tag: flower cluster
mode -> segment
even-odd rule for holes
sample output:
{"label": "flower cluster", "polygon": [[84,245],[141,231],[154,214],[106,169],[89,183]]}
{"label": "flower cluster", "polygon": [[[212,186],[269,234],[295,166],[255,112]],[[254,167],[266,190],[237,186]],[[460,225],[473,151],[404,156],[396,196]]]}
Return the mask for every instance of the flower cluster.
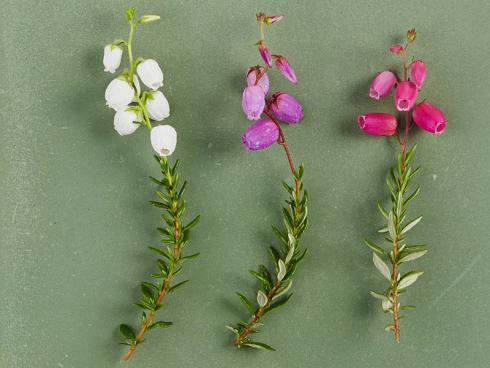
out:
{"label": "flower cluster", "polygon": [[[150,131],[151,145],[159,156],[170,156],[174,151],[176,146],[177,134],[174,128],[169,125],[160,125],[153,127],[151,121],[161,121],[170,116],[170,109],[168,101],[159,88],[163,86],[163,74],[158,62],[152,59],[144,59],[140,57],[133,59],[132,48],[132,42],[135,28],[139,25],[157,20],[161,17],[154,15],[145,15],[135,21],[135,8],[129,8],[126,13],[127,18],[130,25],[130,32],[128,41],[119,39],[105,46],[103,59],[104,71],[114,74],[120,66],[124,47],[128,50],[129,68],[123,70],[121,74],[110,82],[105,91],[106,105],[115,110],[114,121],[114,129],[122,136],[133,134],[143,123]],[[145,86],[149,89],[142,90],[140,82]]]}
{"label": "flower cluster", "polygon": [[[404,45],[398,44],[391,47],[389,51],[402,57],[403,78],[399,78],[393,71],[385,71],[377,75],[370,87],[369,96],[377,100],[385,97],[394,89],[394,104],[401,117],[402,126],[394,115],[386,113],[370,113],[358,116],[358,126],[368,134],[376,136],[390,136],[395,135],[401,150],[397,157],[397,164],[392,168],[386,181],[390,194],[391,208],[387,211],[379,201],[377,206],[387,224],[377,232],[382,233],[389,246],[389,250],[367,239],[363,241],[373,252],[373,262],[376,268],[388,281],[388,287],[383,291],[371,291],[372,296],[380,300],[383,311],[392,314],[394,321],[386,326],[384,330],[394,332],[395,342],[400,342],[400,320],[408,316],[400,313],[416,307],[409,305],[401,305],[399,296],[422,275],[424,271],[412,270],[402,275],[399,271],[402,265],[424,256],[427,252],[426,246],[421,244],[414,245],[408,243],[407,235],[422,219],[422,215],[408,220],[408,204],[419,195],[420,187],[411,190],[411,180],[421,167],[414,168],[411,166],[416,146],[407,149],[408,140],[413,121],[419,128],[438,136],[446,130],[446,118],[440,109],[424,100],[417,104],[416,100],[424,84],[426,77],[426,68],[424,62],[420,60],[408,61],[408,50],[415,41],[417,34],[413,28],[407,32],[407,40]],[[390,267],[385,261],[391,263]]]}
{"label": "flower cluster", "polygon": [[[281,91],[276,92],[269,96],[270,84],[268,74],[269,69],[275,64],[276,69],[295,86],[299,82],[287,58],[280,55],[271,54],[265,43],[264,26],[278,22],[282,19],[283,15],[268,16],[263,13],[258,13],[257,18],[260,25],[260,39],[257,44],[259,53],[266,66],[259,65],[248,68],[246,75],[247,86],[244,90],[242,96],[242,105],[243,111],[249,120],[259,120],[250,126],[242,136],[242,143],[248,150],[262,150],[280,141],[282,133],[278,120],[288,124],[297,124],[303,117],[303,111],[301,105],[293,96]],[[261,119],[264,114],[266,118]]]}
{"label": "flower cluster", "polygon": [[[406,61],[407,50],[416,38],[416,34],[415,30],[410,30],[407,36],[407,43],[405,46],[398,44],[391,47],[389,52],[402,55],[405,59],[403,66],[403,79],[400,79],[393,71],[384,71],[378,74],[374,79],[371,84],[369,92],[369,96],[377,100],[385,97],[394,89],[394,101],[395,109],[401,112],[412,112],[411,116],[416,125],[427,132],[438,135],[444,133],[446,126],[446,119],[442,111],[437,107],[425,101],[425,100],[416,105],[417,98],[426,78],[426,68],[425,63],[421,60],[415,60],[408,64]],[[367,113],[358,117],[358,126],[369,135],[380,136],[389,136],[394,135],[397,131],[398,124],[395,116],[387,113]]]}
{"label": "flower cluster", "polygon": [[[258,43],[258,50],[265,64],[251,67],[247,70],[246,77],[247,86],[243,92],[242,101],[243,111],[249,120],[259,120],[247,128],[242,137],[242,143],[249,150],[262,150],[277,142],[284,149],[295,184],[282,183],[288,194],[287,206],[283,207],[283,229],[272,227],[279,242],[279,247],[271,246],[270,248],[274,269],[270,270],[264,265],[260,265],[257,271],[253,270],[249,272],[261,283],[256,294],[256,303],[251,301],[243,293],[236,293],[251,315],[248,322],[240,322],[234,326],[226,326],[234,335],[233,344],[239,348],[244,346],[256,349],[274,350],[270,345],[252,339],[252,335],[258,332],[262,325],[263,317],[268,313],[286,304],[293,294],[289,293],[293,282],[292,278],[299,264],[308,251],[300,248],[300,239],[307,226],[307,195],[302,182],[304,171],[303,164],[296,170],[279,121],[289,124],[297,124],[303,117],[302,107],[295,98],[281,91],[268,96],[270,84],[267,72],[273,65],[273,59],[277,68],[293,85],[299,82],[286,57],[271,54],[265,44],[264,35],[264,27],[282,20],[282,15],[269,16],[259,12],[257,19],[260,25],[260,39]],[[268,118],[260,119],[264,113]]]}

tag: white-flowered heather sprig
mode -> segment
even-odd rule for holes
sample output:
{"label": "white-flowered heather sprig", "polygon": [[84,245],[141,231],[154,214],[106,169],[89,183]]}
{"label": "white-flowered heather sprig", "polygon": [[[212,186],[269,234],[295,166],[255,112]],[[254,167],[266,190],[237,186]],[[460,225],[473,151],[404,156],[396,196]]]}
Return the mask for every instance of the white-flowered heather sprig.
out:
{"label": "white-flowered heather sprig", "polygon": [[[127,50],[129,64],[129,68],[124,69],[121,74],[111,81],[107,87],[105,93],[106,105],[116,111],[114,118],[114,129],[122,136],[134,133],[140,125],[144,125],[151,130],[151,142],[152,146],[159,156],[170,156],[174,151],[176,146],[177,134],[174,128],[169,125],[164,125],[153,128],[151,120],[162,121],[170,115],[169,102],[159,88],[163,86],[163,73],[157,61],[152,59],[133,58],[132,49],[132,42],[136,26],[161,19],[155,15],[145,15],[135,21],[135,8],[129,8],[126,13],[127,18],[130,25],[130,32],[128,40],[118,39],[104,47],[104,71],[114,74],[120,66],[124,48]],[[151,90],[141,90],[140,79],[144,86]]]}
{"label": "white-flowered heather sprig", "polygon": [[[158,229],[163,239],[158,247],[148,247],[158,255],[155,272],[151,274],[152,280],[140,282],[141,296],[135,305],[141,309],[139,325],[136,329],[127,324],[120,324],[120,331],[123,338],[122,345],[127,345],[128,349],[121,359],[125,361],[129,360],[151,330],[170,327],[173,322],[156,320],[156,312],[162,308],[167,296],[189,280],[175,282],[185,261],[199,254],[184,255],[184,248],[188,245],[190,229],[199,222],[199,215],[186,224],[183,219],[187,204],[184,198],[187,181],[181,182],[181,177],[178,171],[178,159],[172,166],[167,157],[173,153],[176,147],[177,133],[171,125],[158,125],[152,128],[152,121],[162,121],[170,115],[169,103],[159,88],[163,86],[163,74],[158,62],[152,59],[132,58],[132,42],[135,28],[141,24],[157,20],[161,17],[154,15],[145,15],[135,21],[135,8],[130,8],[125,12],[131,29],[128,40],[117,40],[104,47],[104,70],[114,74],[120,65],[124,47],[127,51],[130,66],[108,84],[105,94],[107,105],[115,110],[114,128],[122,136],[132,134],[143,124],[150,130],[150,139],[152,147],[158,154],[154,156],[159,164],[162,178],[149,178],[160,187],[157,191],[158,201],[149,201],[152,205],[162,210],[161,219],[163,223]],[[139,80],[150,90],[142,90]]]}

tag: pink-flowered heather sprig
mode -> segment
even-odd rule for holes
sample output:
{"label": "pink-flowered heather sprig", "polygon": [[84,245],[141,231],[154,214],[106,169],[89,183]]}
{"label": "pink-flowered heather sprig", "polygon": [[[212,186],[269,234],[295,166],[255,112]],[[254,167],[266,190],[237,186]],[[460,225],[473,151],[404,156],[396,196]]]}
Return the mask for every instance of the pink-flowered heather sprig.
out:
{"label": "pink-flowered heather sprig", "polygon": [[287,58],[281,55],[271,54],[265,43],[264,28],[281,20],[283,15],[269,16],[260,12],[257,17],[260,27],[260,39],[257,44],[259,53],[265,64],[249,67],[246,73],[246,85],[242,97],[242,108],[248,120],[258,120],[248,127],[242,137],[242,143],[248,150],[255,151],[264,149],[277,143],[283,147],[294,181],[293,185],[283,182],[284,187],[288,193],[287,207],[283,207],[284,230],[273,227],[274,234],[279,238],[280,247],[270,247],[270,252],[273,259],[274,269],[270,270],[265,265],[260,265],[257,271],[249,271],[259,282],[259,288],[256,297],[256,303],[251,301],[243,294],[237,293],[241,301],[246,307],[250,315],[248,322],[240,322],[234,326],[227,326],[235,335],[233,342],[239,348],[243,346],[258,349],[274,350],[270,345],[252,339],[252,335],[258,332],[265,314],[285,304],[293,296],[289,292],[292,285],[292,278],[297,266],[306,254],[306,249],[299,250],[299,240],[307,225],[307,193],[303,189],[302,180],[304,169],[302,164],[296,171],[281,125],[283,123],[294,125],[299,123],[303,117],[303,111],[299,102],[293,96],[281,91],[270,94],[269,70],[275,66],[278,71],[294,85],[298,84],[298,79]]}
{"label": "pink-flowered heather sprig", "polygon": [[401,265],[419,258],[427,253],[426,246],[409,244],[406,235],[421,221],[422,216],[409,219],[407,215],[407,204],[420,193],[420,187],[411,190],[411,179],[419,171],[419,167],[413,169],[411,165],[416,145],[407,150],[410,130],[414,128],[412,121],[420,128],[435,135],[441,135],[446,129],[446,118],[440,109],[424,100],[417,104],[417,99],[426,79],[426,65],[421,59],[408,62],[408,51],[416,40],[417,34],[413,28],[407,32],[407,39],[404,45],[398,44],[391,47],[388,51],[401,56],[403,73],[400,79],[394,71],[385,71],[377,75],[370,86],[369,96],[377,100],[386,97],[394,88],[394,106],[398,113],[399,117],[388,113],[369,113],[358,116],[358,125],[367,134],[375,136],[395,136],[400,148],[396,166],[392,168],[386,182],[391,195],[391,208],[387,211],[379,201],[377,205],[387,224],[379,232],[385,234],[385,239],[389,244],[389,250],[367,239],[363,241],[373,252],[373,261],[376,268],[388,281],[388,287],[383,291],[371,291],[371,295],[381,301],[383,311],[391,313],[393,320],[384,330],[394,332],[395,341],[400,343],[400,320],[407,316],[401,315],[402,311],[415,308],[411,305],[401,305],[399,296],[422,275],[422,271],[414,270],[400,274]]}

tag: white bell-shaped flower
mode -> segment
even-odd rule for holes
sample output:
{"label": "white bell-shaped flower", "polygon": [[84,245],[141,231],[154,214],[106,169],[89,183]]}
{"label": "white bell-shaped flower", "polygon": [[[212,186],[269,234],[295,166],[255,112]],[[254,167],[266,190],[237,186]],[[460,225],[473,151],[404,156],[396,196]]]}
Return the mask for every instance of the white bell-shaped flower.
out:
{"label": "white bell-shaped flower", "polygon": [[114,46],[111,44],[104,46],[104,58],[103,56],[104,71],[114,73],[120,65],[123,52],[122,48],[118,46]]}
{"label": "white bell-shaped flower", "polygon": [[133,83],[136,89],[136,92],[137,96],[136,95],[133,96],[132,102],[137,102],[137,97],[138,96],[139,98],[141,91],[141,89],[139,80],[136,74],[134,74],[133,77]]}
{"label": "white bell-shaped flower", "polygon": [[137,73],[142,82],[149,88],[156,91],[159,87],[163,86],[163,74],[161,69],[156,61],[152,59],[147,59],[137,65]]}
{"label": "white bell-shaped flower", "polygon": [[152,120],[161,121],[169,116],[170,110],[168,101],[164,95],[161,91],[156,91],[151,94],[152,97],[148,98],[145,106],[149,115]]}
{"label": "white bell-shaped flower", "polygon": [[132,102],[134,95],[134,89],[125,80],[117,78],[112,80],[107,87],[105,93],[106,104],[110,107],[117,111],[123,109]]}
{"label": "white bell-shaped flower", "polygon": [[174,151],[176,146],[177,138],[177,132],[172,126],[168,125],[160,125],[155,127],[151,131],[151,143],[153,148],[159,156],[167,156],[171,155]]}
{"label": "white bell-shaped flower", "polygon": [[139,128],[140,124],[133,123],[135,122],[141,122],[141,116],[134,111],[124,109],[117,111],[114,117],[114,129],[122,136],[128,135],[133,133]]}

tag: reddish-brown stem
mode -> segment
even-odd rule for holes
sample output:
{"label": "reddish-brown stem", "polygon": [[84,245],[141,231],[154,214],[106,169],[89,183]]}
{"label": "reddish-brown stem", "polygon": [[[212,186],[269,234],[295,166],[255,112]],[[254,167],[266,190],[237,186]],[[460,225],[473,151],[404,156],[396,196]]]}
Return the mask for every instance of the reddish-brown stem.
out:
{"label": "reddish-brown stem", "polygon": [[242,332],[234,341],[234,345],[240,345],[242,342],[250,333],[253,325],[258,322],[264,313],[266,309],[269,305],[271,300],[274,296],[276,292],[281,285],[280,281],[277,281],[273,288],[269,292],[267,296],[268,301],[266,305],[257,309],[253,316],[247,325],[247,326]]}
{"label": "reddish-brown stem", "polygon": [[[166,295],[168,294],[172,280],[178,261],[180,258],[180,248],[179,244],[180,236],[180,228],[181,226],[180,221],[177,216],[177,208],[175,205],[173,209],[174,215],[174,225],[175,243],[173,249],[172,260],[170,266],[170,271],[168,275],[165,279],[161,290],[155,303],[157,307],[161,305]],[[123,354],[122,361],[128,361],[136,350],[138,343],[141,342],[144,336],[152,322],[155,316],[155,312],[151,310],[147,317],[145,322],[142,326],[138,334],[135,339],[134,343],[124,355]]]}
{"label": "reddish-brown stem", "polygon": [[265,108],[264,113],[275,123],[279,130],[279,137],[277,143],[281,145],[284,149],[285,153],[287,157],[291,172],[296,179],[297,176],[296,171],[293,162],[292,157],[289,151],[287,143],[282,129],[279,123],[270,112],[266,109]]}

